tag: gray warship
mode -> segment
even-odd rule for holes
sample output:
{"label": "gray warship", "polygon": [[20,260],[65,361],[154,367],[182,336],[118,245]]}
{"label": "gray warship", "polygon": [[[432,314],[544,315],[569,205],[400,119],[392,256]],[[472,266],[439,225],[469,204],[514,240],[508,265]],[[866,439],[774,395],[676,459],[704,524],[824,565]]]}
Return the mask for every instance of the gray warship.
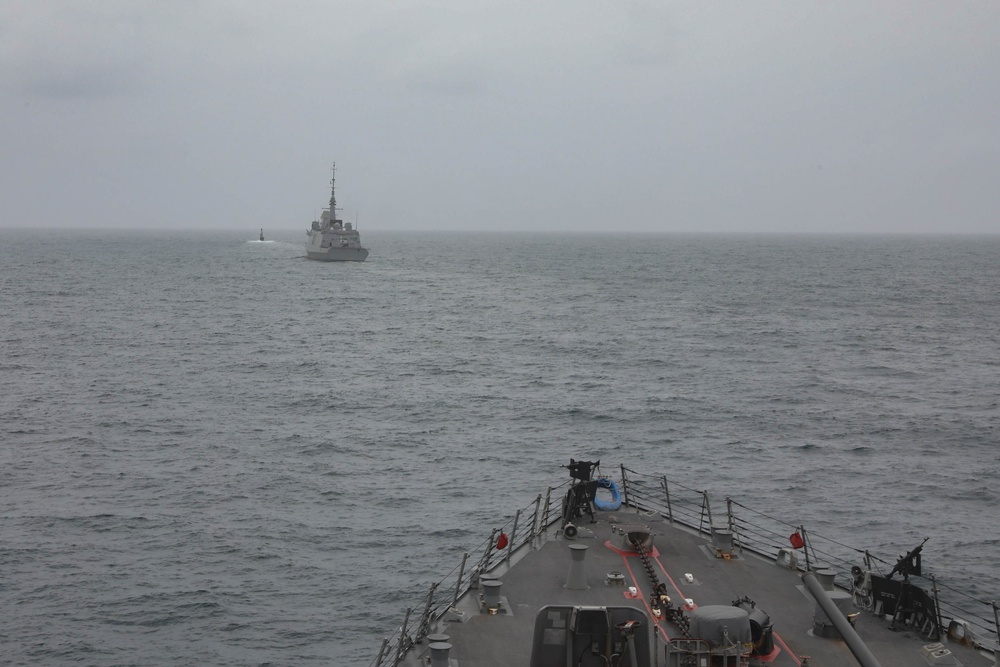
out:
{"label": "gray warship", "polygon": [[320,261],[363,261],[368,257],[369,251],[361,246],[359,233],[350,222],[346,223],[336,217],[335,180],[335,163],[331,180],[331,192],[329,208],[323,210],[320,220],[315,220],[307,231],[306,253],[307,258]]}
{"label": "gray warship", "polygon": [[568,477],[519,510],[441,580],[432,584],[425,598],[405,612],[395,632],[385,638],[371,666],[452,667],[519,665],[534,667],[745,667],[760,666],[831,667],[856,664],[866,667],[915,667],[923,665],[987,667],[1000,665],[997,637],[1000,621],[996,603],[974,598],[922,572],[922,542],[890,561],[753,510],[728,497],[713,504],[708,492],[688,488],[663,476],[637,472],[622,465],[616,469],[616,479],[600,474],[600,462],[570,460]]}

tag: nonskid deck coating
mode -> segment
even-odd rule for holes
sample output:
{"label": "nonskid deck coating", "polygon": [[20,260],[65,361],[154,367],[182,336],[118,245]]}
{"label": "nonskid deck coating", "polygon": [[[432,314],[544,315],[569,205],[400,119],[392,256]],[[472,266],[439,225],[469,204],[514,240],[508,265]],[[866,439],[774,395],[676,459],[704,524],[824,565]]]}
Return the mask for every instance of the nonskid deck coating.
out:
{"label": "nonskid deck coating", "polygon": [[[530,665],[535,616],[545,605],[630,606],[640,608],[652,619],[649,601],[652,587],[638,554],[625,554],[615,547],[613,525],[649,525],[653,536],[653,567],[660,581],[666,584],[674,603],[683,605],[685,597],[693,600],[695,606],[728,605],[745,595],[771,617],[776,650],[765,663],[779,667],[792,666],[829,667],[858,664],[844,641],[814,637],[812,630],[816,603],[804,588],[799,573],[776,565],[774,561],[750,552],[736,552],[729,560],[718,558],[708,538],[683,526],[675,526],[660,517],[623,508],[615,512],[597,512],[595,523],[580,522],[577,538],[568,540],[558,531],[551,531],[540,543],[514,551],[510,563],[502,562],[485,577],[501,579],[504,610],[494,616],[481,611],[478,591],[470,591],[455,605],[464,621],[441,624],[435,631],[448,635],[453,666]],[[888,621],[863,612],[856,623],[856,630],[883,667],[911,667],[929,664],[922,647],[934,643],[908,630],[894,632],[887,629]],[[588,590],[572,590],[565,587],[570,565],[570,543],[588,546],[584,561]],[[973,649],[952,642],[944,644],[958,663],[969,667],[990,667],[994,662]],[[665,619],[655,623],[655,631],[663,638],[682,638],[680,630]],[[427,665],[428,650],[426,644],[409,653],[403,665]],[[607,573],[618,571],[625,574],[625,587],[606,585]],[[657,664],[664,664],[662,642],[656,642]],[[628,595],[630,585],[639,591],[634,599]],[[685,574],[692,574],[694,582],[688,584]]]}

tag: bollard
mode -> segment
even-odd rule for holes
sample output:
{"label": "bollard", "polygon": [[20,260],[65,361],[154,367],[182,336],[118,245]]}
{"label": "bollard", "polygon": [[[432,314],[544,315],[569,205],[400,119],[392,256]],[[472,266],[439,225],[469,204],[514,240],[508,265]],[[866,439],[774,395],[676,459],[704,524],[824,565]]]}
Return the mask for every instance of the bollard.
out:
{"label": "bollard", "polygon": [[449,667],[449,654],[452,644],[445,642],[437,642],[429,644],[430,654],[430,663],[431,667]]}
{"label": "bollard", "polygon": [[502,582],[496,579],[482,580],[483,594],[484,602],[488,612],[495,613],[501,607],[501,592]]}
{"label": "bollard", "polygon": [[573,590],[588,590],[587,578],[584,564],[584,560],[588,547],[582,544],[571,544],[569,547],[571,558],[569,570],[565,586],[565,588]]}
{"label": "bollard", "polygon": [[829,591],[833,591],[835,588],[836,571],[829,568],[823,568],[825,569],[814,570],[814,574],[824,590]]}

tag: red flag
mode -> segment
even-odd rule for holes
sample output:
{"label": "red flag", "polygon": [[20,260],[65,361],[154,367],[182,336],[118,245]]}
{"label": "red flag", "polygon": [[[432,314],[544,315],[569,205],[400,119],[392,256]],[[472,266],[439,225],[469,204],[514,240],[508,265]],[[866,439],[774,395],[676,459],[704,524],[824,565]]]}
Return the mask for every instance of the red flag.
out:
{"label": "red flag", "polygon": [[505,532],[501,532],[498,538],[496,546],[498,550],[505,548],[509,543],[509,539]]}
{"label": "red flag", "polygon": [[799,532],[794,532],[789,538],[790,543],[794,549],[798,549],[804,547],[804,540]]}

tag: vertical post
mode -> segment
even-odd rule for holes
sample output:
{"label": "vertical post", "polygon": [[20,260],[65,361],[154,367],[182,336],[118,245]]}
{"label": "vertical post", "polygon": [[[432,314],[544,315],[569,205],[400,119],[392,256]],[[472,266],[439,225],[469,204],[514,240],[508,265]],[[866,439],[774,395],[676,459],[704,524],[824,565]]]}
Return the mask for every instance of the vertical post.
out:
{"label": "vertical post", "polygon": [[375,662],[373,667],[381,667],[383,657],[388,646],[389,640],[388,638],[384,638],[382,644]]}
{"label": "vertical post", "polygon": [[433,583],[428,593],[424,611],[421,616],[421,620],[416,633],[416,642],[420,643],[429,632],[430,620],[433,602],[433,597],[439,583]]}
{"label": "vertical post", "polygon": [[802,535],[803,539],[803,550],[805,555],[806,563],[806,571],[811,573],[812,569],[809,554],[810,542],[806,530],[804,529],[804,525],[800,525],[799,530]]}
{"label": "vertical post", "polygon": [[537,495],[534,505],[534,511],[532,519],[532,525],[529,540],[533,543],[540,531],[538,522],[539,518],[539,512],[541,500],[541,494]]}
{"label": "vertical post", "polygon": [[546,497],[542,515],[542,530],[548,529],[550,512],[552,487],[547,487]]}
{"label": "vertical post", "polygon": [[334,163],[331,170],[331,187],[330,210],[330,223],[331,227],[335,224],[336,220],[335,183],[335,173],[336,169]]}
{"label": "vertical post", "polygon": [[518,509],[515,516],[512,528],[512,532],[508,539],[507,552],[505,558],[507,563],[509,564],[511,555],[515,545],[515,538],[519,520],[522,510]]}
{"label": "vertical post", "polygon": [[[1000,639],[1000,613],[998,613],[998,607],[995,600],[991,602],[994,615],[995,628],[997,635],[999,641]],[[1000,648],[994,654],[995,663],[1000,665]]]}
{"label": "vertical post", "polygon": [[667,478],[664,474],[661,478],[662,487],[665,495],[668,515],[668,519],[672,525],[674,521],[672,511],[672,507]]}
{"label": "vertical post", "polygon": [[623,496],[623,504],[628,505],[630,504],[630,500],[629,485],[624,464],[620,464],[620,470],[622,483],[622,487],[621,491]]}
{"label": "vertical post", "polygon": [[929,574],[932,584],[932,592],[934,597],[936,630],[935,635],[932,639],[935,641],[941,641],[942,635],[942,619],[939,598],[938,594],[939,590],[936,582],[936,578],[934,574]]}
{"label": "vertical post", "polygon": [[727,521],[728,529],[732,532],[736,546],[742,551],[742,544],[738,533],[735,528],[735,522],[732,509],[733,503],[731,497],[727,496],[726,498],[727,514]]}
{"label": "vertical post", "polygon": [[489,564],[496,541],[498,529],[494,528],[491,533],[488,544],[479,567],[479,572],[484,572],[488,570]]}
{"label": "vertical post", "polygon": [[400,635],[397,647],[396,659],[395,660],[394,665],[398,665],[401,661],[404,654],[407,648],[406,643],[406,629],[410,615],[412,611],[412,608],[407,608],[403,623],[400,629]]}
{"label": "vertical post", "polygon": [[469,557],[469,553],[465,552],[459,569],[458,578],[453,598],[452,606],[456,605],[461,592],[465,568]]}
{"label": "vertical post", "polygon": [[704,532],[703,525],[704,527],[704,520],[707,513],[707,516],[709,527],[714,524],[711,511],[709,495],[707,491],[702,491],[703,499],[702,513],[701,514],[699,528],[699,532]]}

